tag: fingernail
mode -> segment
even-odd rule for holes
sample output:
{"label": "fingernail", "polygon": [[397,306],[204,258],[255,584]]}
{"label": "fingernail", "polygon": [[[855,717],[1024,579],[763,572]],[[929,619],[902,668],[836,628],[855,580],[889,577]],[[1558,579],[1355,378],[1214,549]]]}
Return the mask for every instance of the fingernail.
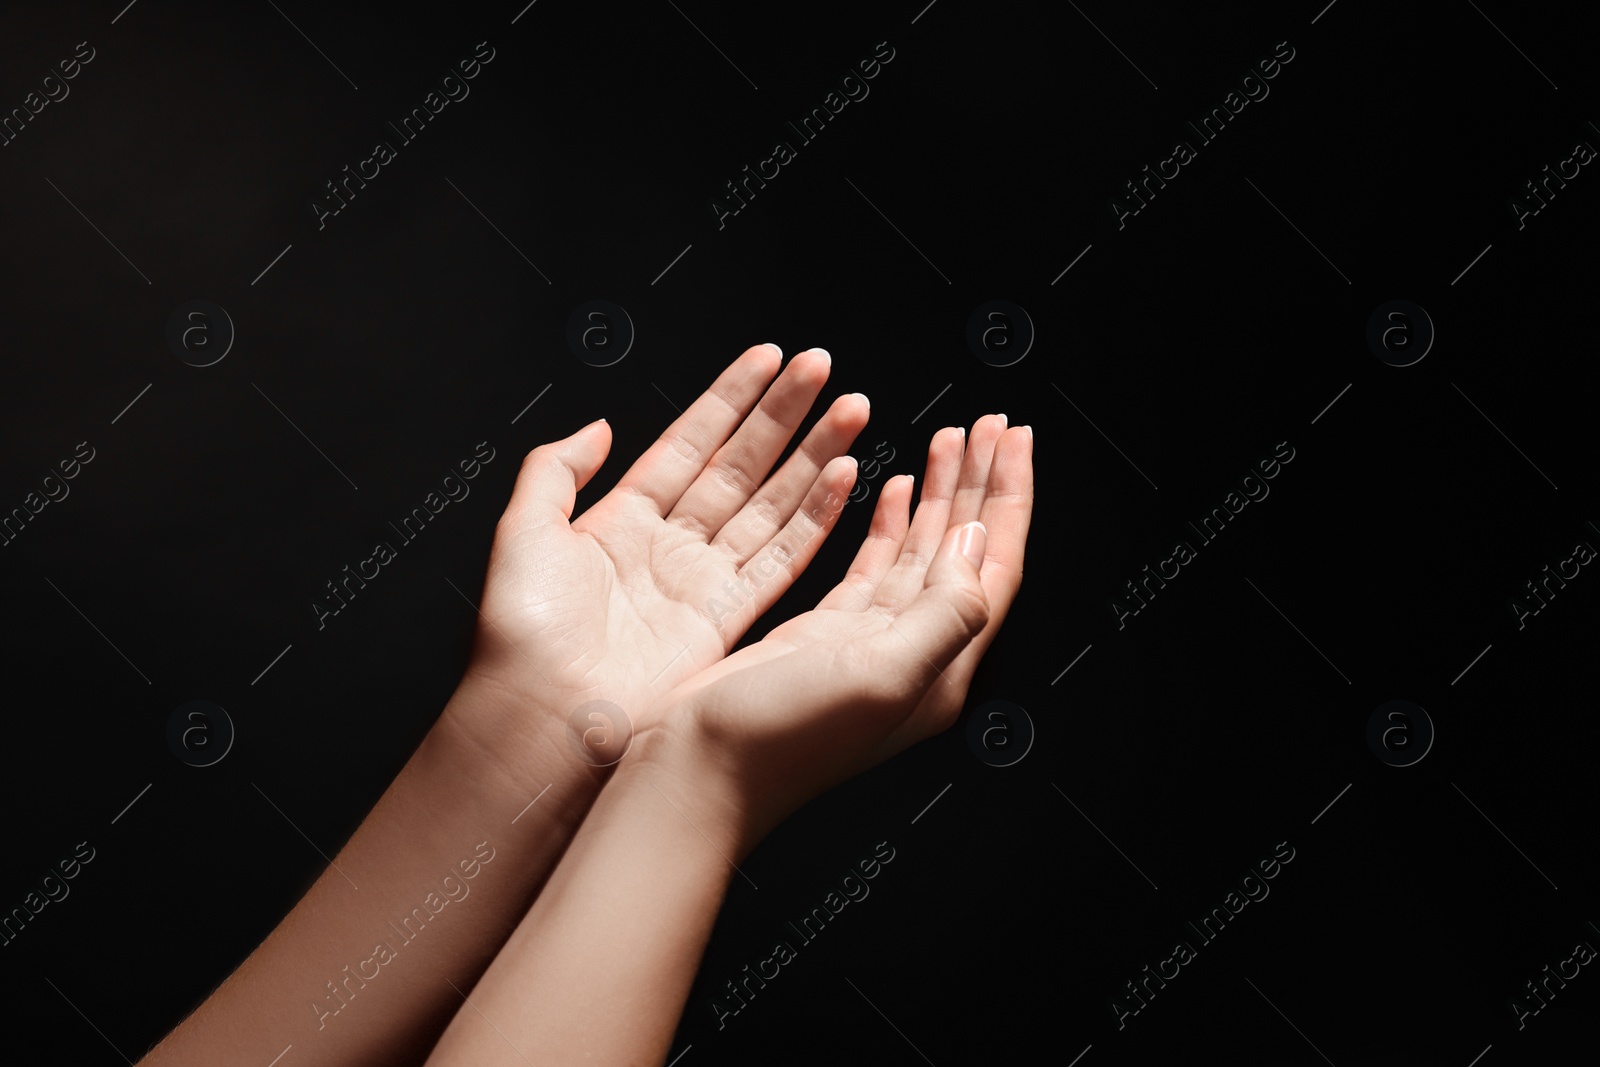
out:
{"label": "fingernail", "polygon": [[1033,439],[1034,434],[1030,424],[1026,424],[1021,428],[1026,430],[1029,436],[1031,442]]}
{"label": "fingernail", "polygon": [[773,348],[781,358],[783,355],[783,351],[781,347],[775,344],[768,342],[770,343],[765,343],[767,347]]}
{"label": "fingernail", "polygon": [[864,393],[856,392],[851,395],[861,398],[870,408],[870,400]]}
{"label": "fingernail", "polygon": [[820,348],[812,348],[810,351],[820,354],[829,364],[831,367],[831,354],[826,349]]}
{"label": "fingernail", "polygon": [[963,426],[956,426],[951,428],[956,430],[961,436],[965,437],[966,431]]}
{"label": "fingernail", "polygon": [[1008,417],[1003,413],[998,413],[997,416],[1001,421],[1003,429],[1008,426]]}
{"label": "fingernail", "polygon": [[981,569],[986,546],[986,528],[981,521],[973,521],[964,526],[958,536],[957,543],[958,550],[974,569]]}

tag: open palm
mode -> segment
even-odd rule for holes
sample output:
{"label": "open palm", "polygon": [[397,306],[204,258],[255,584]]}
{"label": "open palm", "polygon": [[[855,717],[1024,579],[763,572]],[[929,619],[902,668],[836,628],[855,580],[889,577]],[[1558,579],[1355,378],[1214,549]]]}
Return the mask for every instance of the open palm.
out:
{"label": "open palm", "polygon": [[[753,750],[758,782],[780,815],[822,789],[871,767],[915,742],[949,727],[957,719],[975,671],[1018,592],[1033,500],[1032,432],[1024,426],[1007,431],[1004,415],[979,418],[965,449],[959,428],[942,429],[931,442],[924,490],[914,518],[909,517],[912,478],[898,477],[884,485],[868,535],[844,579],[811,610],[782,623],[763,638],[688,679],[667,697],[670,704],[692,704],[718,741]],[[939,548],[975,520],[984,526],[981,565],[970,587],[932,569]]]}
{"label": "open palm", "polygon": [[497,529],[485,584],[474,662],[531,704],[563,714],[590,700],[610,700],[632,718],[648,717],[657,696],[724,657],[754,620],[788,588],[821,546],[854,479],[855,461],[844,454],[867,421],[868,403],[859,393],[838,398],[776,473],[767,478],[826,382],[832,361],[821,349],[802,352],[778,375],[782,357],[774,346],[759,345],[744,352],[596,504],[572,521],[576,495],[595,475],[611,448],[611,428],[602,421],[529,453]]}

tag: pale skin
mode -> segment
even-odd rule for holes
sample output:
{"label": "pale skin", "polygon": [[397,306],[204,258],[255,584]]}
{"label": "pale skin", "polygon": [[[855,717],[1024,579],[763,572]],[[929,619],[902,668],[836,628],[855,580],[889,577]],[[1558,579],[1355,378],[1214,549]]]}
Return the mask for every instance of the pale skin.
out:
{"label": "pale skin", "polygon": [[[563,933],[573,893],[615,870],[627,875],[687,826],[660,798],[671,777],[648,783],[656,808],[642,808],[644,772],[701,773],[677,753],[700,737],[715,737],[723,771],[673,799],[695,809],[739,855],[806,796],[895,752],[955,717],[973,668],[1016,589],[1032,491],[1029,457],[1025,497],[1012,485],[990,504],[988,467],[1014,469],[1018,433],[980,419],[964,464],[959,430],[936,435],[918,523],[931,510],[995,520],[981,584],[985,623],[952,654],[937,693],[927,686],[913,710],[843,765],[830,753],[821,779],[795,771],[772,795],[741,786],[765,759],[760,736],[724,730],[754,671],[780,685],[796,654],[822,655],[839,644],[846,614],[873,626],[880,586],[897,609],[916,602],[929,547],[901,520],[912,491],[909,477],[886,483],[866,546],[833,598],[731,658],[726,653],[808,564],[836,521],[856,470],[846,451],[867,421],[867,399],[855,393],[835,400],[786,462],[772,470],[826,382],[831,361],[819,349],[798,354],[785,368],[773,346],[755,346],[737,359],[596,504],[573,521],[575,498],[605,460],[612,438],[603,420],[529,454],[495,534],[470,666],[440,720],[334,862],[280,926],[208,1000],[141,1062],[154,1067],[260,1056],[265,1064],[292,1043],[295,1064],[418,1064],[455,1015],[440,1056],[491,1057],[459,1019],[479,1016],[480,995],[515,996],[520,984],[577,967],[611,936],[578,923]],[[626,711],[635,732],[614,784],[600,791],[613,772],[576,757],[566,719],[573,708],[599,698]],[[394,922],[439,890],[443,874],[455,875],[449,904],[430,898],[431,922],[379,967],[373,943],[400,944]],[[644,1062],[671,1037],[677,1006],[652,1005],[642,1044],[616,1050],[622,1062]],[[723,888],[715,874],[673,899],[710,925]],[[520,947],[530,938],[558,938],[557,971],[529,969]],[[684,967],[685,993],[705,939],[696,935],[656,963]],[[565,1048],[560,1021],[522,1034],[547,1052]],[[818,713],[794,706],[792,728],[798,740]],[[628,745],[626,730],[612,731],[602,761]],[[609,981],[602,969],[572,988],[592,990]],[[460,862],[489,854],[468,879]],[[679,824],[659,826],[662,808]],[[746,592],[730,601],[730,580]]]}

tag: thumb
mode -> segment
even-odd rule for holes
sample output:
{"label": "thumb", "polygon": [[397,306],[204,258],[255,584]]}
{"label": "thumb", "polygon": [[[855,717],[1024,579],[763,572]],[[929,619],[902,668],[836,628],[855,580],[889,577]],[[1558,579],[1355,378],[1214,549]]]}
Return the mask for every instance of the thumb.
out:
{"label": "thumb", "polygon": [[601,418],[566,438],[536,447],[524,458],[504,516],[508,521],[523,518],[537,524],[570,521],[578,491],[584,487],[598,470],[609,453],[612,437],[608,423]]}
{"label": "thumb", "polygon": [[987,624],[990,607],[979,576],[988,534],[983,523],[975,521],[948,530],[927,571],[924,588],[893,623],[894,633],[881,639],[899,645],[900,657],[922,690],[942,682],[940,676]]}

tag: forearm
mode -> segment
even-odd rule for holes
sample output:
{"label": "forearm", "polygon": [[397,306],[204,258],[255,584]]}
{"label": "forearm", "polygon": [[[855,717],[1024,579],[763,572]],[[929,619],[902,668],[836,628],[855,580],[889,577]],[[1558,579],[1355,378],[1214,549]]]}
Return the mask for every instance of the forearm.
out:
{"label": "forearm", "polygon": [[[269,1063],[291,1044],[296,1067],[420,1063],[463,999],[454,987],[470,990],[575,834],[605,775],[567,749],[560,717],[514,706],[488,683],[464,679],[444,714],[335,860],[278,928],[204,1004],[143,1060],[140,1067],[256,1061]],[[462,722],[505,721],[525,715],[523,736],[491,753],[486,739],[461,727]]]}
{"label": "forearm", "polygon": [[647,741],[626,758],[597,801],[548,884],[441,1039],[428,1067],[541,1063],[659,1064],[663,1062],[736,863],[745,851],[724,791],[710,775],[690,773],[688,766]]}

